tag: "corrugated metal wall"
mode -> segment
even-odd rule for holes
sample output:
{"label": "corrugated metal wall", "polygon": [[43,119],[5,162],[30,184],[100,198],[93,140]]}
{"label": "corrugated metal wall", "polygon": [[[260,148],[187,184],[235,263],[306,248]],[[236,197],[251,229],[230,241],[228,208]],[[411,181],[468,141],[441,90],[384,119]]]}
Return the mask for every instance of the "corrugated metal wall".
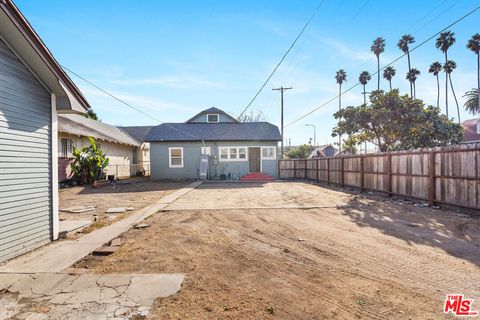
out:
{"label": "corrugated metal wall", "polygon": [[50,96],[37,80],[12,52],[0,38],[0,262],[37,247],[49,241],[51,237],[52,220],[51,183],[51,107]]}

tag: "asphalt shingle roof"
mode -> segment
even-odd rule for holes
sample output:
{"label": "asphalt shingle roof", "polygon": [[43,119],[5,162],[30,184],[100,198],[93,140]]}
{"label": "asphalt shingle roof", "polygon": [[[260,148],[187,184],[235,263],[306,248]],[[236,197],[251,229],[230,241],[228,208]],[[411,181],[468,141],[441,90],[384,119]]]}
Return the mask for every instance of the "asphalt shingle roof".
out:
{"label": "asphalt shingle roof", "polygon": [[154,126],[120,126],[122,127],[118,127],[123,130],[129,135],[140,143],[140,144],[144,142],[146,137],[152,128],[156,127]]}
{"label": "asphalt shingle roof", "polygon": [[165,123],[153,128],[146,137],[145,141],[150,142],[175,141],[199,141],[203,140],[208,141],[281,141],[281,136],[278,127],[268,122],[239,122],[235,123]]}
{"label": "asphalt shingle roof", "polygon": [[79,136],[92,137],[96,139],[134,146],[140,146],[141,143],[138,142],[125,132],[117,127],[102,122],[87,118],[79,114],[58,114],[58,131],[61,132]]}

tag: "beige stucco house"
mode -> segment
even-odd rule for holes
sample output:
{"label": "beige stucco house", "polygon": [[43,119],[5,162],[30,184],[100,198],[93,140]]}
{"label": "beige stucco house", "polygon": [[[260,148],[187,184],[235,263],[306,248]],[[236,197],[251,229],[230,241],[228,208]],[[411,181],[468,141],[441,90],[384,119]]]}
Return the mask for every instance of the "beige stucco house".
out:
{"label": "beige stucco house", "polygon": [[87,118],[79,114],[58,114],[58,147],[59,181],[64,181],[71,177],[70,163],[73,161],[73,147],[80,148],[90,145],[88,137],[92,137],[95,139],[109,159],[109,164],[106,170],[108,175],[113,175],[117,178],[123,178],[135,175],[148,169],[138,163],[138,154],[143,155],[141,151],[142,144],[128,134],[123,130],[117,127],[102,122]]}

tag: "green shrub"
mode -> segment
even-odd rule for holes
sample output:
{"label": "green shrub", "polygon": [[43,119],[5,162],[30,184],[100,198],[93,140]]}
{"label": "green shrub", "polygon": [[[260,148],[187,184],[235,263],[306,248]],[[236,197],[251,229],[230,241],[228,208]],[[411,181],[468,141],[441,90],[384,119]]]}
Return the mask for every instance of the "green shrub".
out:
{"label": "green shrub", "polygon": [[73,147],[73,155],[75,159],[71,164],[71,168],[73,175],[73,179],[79,184],[92,184],[96,180],[101,180],[105,179],[105,169],[109,162],[109,160],[106,155],[97,145],[93,138],[89,137],[90,146],[84,147],[80,149]]}

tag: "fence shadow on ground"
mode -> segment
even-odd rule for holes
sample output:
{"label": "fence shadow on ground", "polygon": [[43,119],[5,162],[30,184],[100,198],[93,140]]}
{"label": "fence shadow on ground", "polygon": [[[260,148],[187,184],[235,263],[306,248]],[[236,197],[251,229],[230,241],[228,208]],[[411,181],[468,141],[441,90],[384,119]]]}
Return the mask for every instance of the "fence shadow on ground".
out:
{"label": "fence shadow on ground", "polygon": [[451,255],[471,262],[480,267],[480,217],[457,213],[451,211],[435,210],[425,207],[417,207],[411,204],[398,204],[388,199],[378,199],[374,202],[362,200],[354,196],[351,201],[341,210],[344,215],[348,216],[360,227],[376,228],[384,234],[400,239],[411,245],[418,244],[439,248]]}

